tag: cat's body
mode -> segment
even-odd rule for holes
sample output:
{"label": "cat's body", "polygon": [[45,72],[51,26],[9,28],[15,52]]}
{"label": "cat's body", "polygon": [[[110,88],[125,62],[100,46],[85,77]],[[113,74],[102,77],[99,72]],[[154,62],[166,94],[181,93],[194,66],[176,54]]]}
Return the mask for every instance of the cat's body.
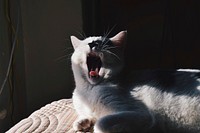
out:
{"label": "cat's body", "polygon": [[[74,129],[85,131],[94,125],[94,132],[97,133],[130,132],[128,133],[157,132],[155,131],[170,133],[176,132],[185,133],[196,133],[200,132],[200,71],[172,71],[164,71],[160,70],[150,71],[138,71],[128,74],[121,73],[123,62],[123,50],[121,47],[124,45],[126,37],[126,32],[122,31],[114,37],[109,40],[105,40],[105,38],[99,37],[88,38],[88,39],[81,41],[74,37],[71,37],[72,43],[75,49],[75,51],[72,56],[72,67],[74,74],[76,85],[73,95],[73,104],[80,118],[74,123]],[[104,39],[105,43],[112,43],[107,46],[108,49],[112,46],[108,46],[113,44],[118,46],[116,51],[107,51],[104,49],[95,49],[97,46],[106,47],[101,41],[98,45],[93,43]]]}

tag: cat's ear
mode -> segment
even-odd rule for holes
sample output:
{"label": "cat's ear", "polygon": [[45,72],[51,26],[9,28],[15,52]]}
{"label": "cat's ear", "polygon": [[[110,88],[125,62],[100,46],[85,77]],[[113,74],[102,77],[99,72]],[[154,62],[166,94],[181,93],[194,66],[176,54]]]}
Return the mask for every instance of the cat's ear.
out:
{"label": "cat's ear", "polygon": [[117,46],[122,47],[126,44],[127,35],[127,31],[122,31],[120,32],[113,37],[109,39],[113,42],[113,44]]}
{"label": "cat's ear", "polygon": [[71,42],[73,46],[74,49],[76,49],[81,42],[82,41],[77,38],[78,37],[72,36],[70,36]]}

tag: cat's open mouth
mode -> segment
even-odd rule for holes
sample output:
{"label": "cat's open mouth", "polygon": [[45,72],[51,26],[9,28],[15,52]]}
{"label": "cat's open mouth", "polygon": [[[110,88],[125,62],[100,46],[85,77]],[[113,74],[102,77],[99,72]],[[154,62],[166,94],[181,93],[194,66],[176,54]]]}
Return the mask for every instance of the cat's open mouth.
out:
{"label": "cat's open mouth", "polygon": [[96,53],[92,52],[88,54],[87,59],[87,65],[89,73],[89,77],[92,78],[98,78],[99,76],[99,72],[102,65],[102,62],[100,58]]}

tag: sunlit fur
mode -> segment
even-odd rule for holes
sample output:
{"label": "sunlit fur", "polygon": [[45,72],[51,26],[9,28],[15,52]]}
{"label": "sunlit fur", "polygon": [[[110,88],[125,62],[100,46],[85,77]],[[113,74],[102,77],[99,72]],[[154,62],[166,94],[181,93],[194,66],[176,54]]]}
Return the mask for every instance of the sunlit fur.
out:
{"label": "sunlit fur", "polygon": [[[110,133],[119,132],[138,133],[149,132],[153,133],[157,132],[162,133],[200,133],[200,70],[183,69],[179,70],[155,70],[133,71],[126,75],[121,74],[124,62],[123,59],[123,52],[126,39],[126,31],[122,31],[112,38],[98,37],[91,37],[81,40],[71,35],[71,40],[74,48],[74,52],[71,58],[74,77],[76,87],[73,93],[73,103],[79,117],[77,121],[74,122],[74,130],[79,131],[85,131],[90,130],[90,128],[94,126],[94,133]],[[93,80],[88,76],[87,57],[90,52],[95,52],[101,57],[102,65],[99,74],[99,78]],[[92,47],[87,44],[98,40],[102,41],[101,47],[97,51]],[[115,46],[106,45],[110,41]]]}

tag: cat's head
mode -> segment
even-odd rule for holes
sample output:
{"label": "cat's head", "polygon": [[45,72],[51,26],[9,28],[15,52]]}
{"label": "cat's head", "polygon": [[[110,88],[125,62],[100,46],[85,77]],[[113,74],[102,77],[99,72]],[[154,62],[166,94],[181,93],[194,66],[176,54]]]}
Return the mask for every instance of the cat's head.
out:
{"label": "cat's head", "polygon": [[[84,78],[91,84],[96,84],[104,80],[111,78],[115,75],[120,72],[123,66],[123,58],[124,46],[126,42],[127,31],[122,31],[118,33],[118,34],[111,38],[107,38],[102,36],[98,37],[89,37],[83,40],[80,40],[74,36],[71,36],[71,40],[74,50],[74,52],[71,58],[72,64],[77,66],[79,70],[78,74],[79,74]],[[78,71],[77,68],[76,70],[72,70],[74,71]]]}

